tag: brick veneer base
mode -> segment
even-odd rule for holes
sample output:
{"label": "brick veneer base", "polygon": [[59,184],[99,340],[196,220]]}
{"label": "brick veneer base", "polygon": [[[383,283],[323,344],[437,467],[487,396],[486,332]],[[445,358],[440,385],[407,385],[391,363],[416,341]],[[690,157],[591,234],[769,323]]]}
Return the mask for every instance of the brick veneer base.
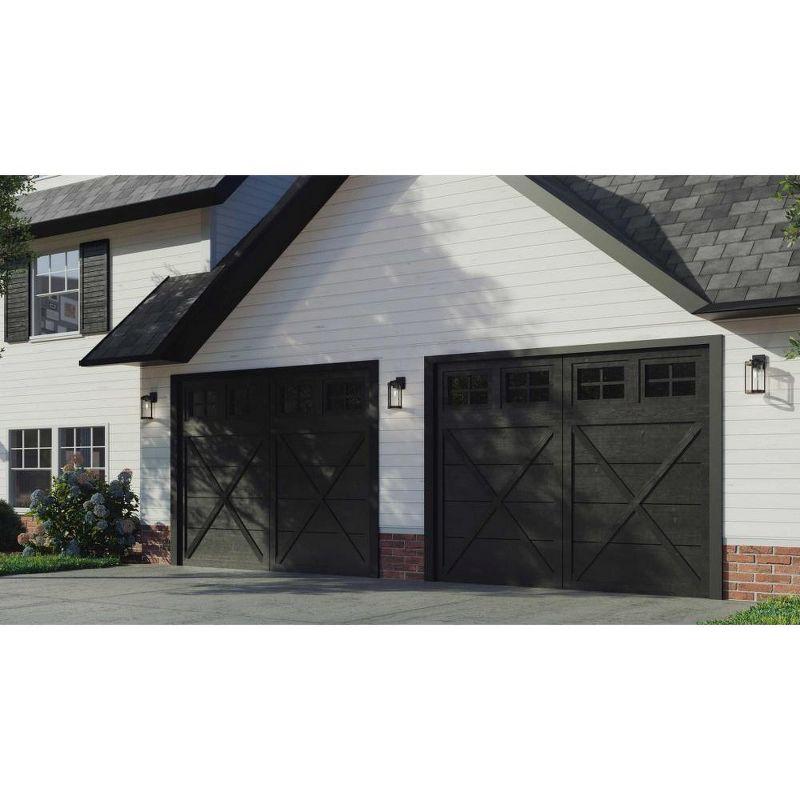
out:
{"label": "brick veneer base", "polygon": [[746,601],[761,600],[784,594],[800,594],[800,547],[765,546],[755,545],[724,545],[723,550],[723,596],[728,599]]}
{"label": "brick veneer base", "polygon": [[379,554],[380,576],[387,579],[418,580],[424,579],[424,534],[380,533],[379,538]]}
{"label": "brick veneer base", "polygon": [[145,525],[140,531],[138,541],[134,546],[129,556],[126,560],[131,563],[171,564],[170,530],[168,526],[157,523],[151,526]]}

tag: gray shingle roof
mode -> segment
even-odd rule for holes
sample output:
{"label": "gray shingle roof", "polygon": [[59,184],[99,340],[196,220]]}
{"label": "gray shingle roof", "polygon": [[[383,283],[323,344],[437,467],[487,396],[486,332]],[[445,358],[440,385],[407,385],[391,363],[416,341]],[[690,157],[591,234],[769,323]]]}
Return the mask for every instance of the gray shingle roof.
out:
{"label": "gray shingle roof", "polygon": [[30,193],[21,198],[20,207],[31,223],[36,235],[46,235],[76,229],[82,220],[87,224],[106,224],[117,220],[112,215],[115,211],[122,219],[130,219],[222,201],[246,176],[179,175],[139,175],[129,176],[109,175]]}
{"label": "gray shingle roof", "polygon": [[788,249],[783,239],[783,229],[786,224],[784,203],[773,198],[781,176],[591,175],[587,176],[530,176],[535,180],[637,251],[655,265],[713,304],[800,297],[800,248]]}

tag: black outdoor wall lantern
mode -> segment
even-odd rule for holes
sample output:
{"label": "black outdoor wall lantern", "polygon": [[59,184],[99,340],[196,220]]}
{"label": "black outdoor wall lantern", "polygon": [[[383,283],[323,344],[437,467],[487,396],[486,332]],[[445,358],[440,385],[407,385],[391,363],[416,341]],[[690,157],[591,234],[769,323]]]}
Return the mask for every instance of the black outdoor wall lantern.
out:
{"label": "black outdoor wall lantern", "polygon": [[388,382],[388,409],[398,409],[402,408],[402,402],[403,392],[406,387],[406,377],[397,377],[393,380]]}
{"label": "black outdoor wall lantern", "polygon": [[153,409],[154,405],[157,401],[157,392],[150,392],[150,393],[141,397],[141,420],[149,420],[153,419]]}
{"label": "black outdoor wall lantern", "polygon": [[763,354],[759,354],[751,356],[750,360],[745,363],[745,393],[750,394],[756,394],[765,393],[766,387],[766,376],[767,356]]}

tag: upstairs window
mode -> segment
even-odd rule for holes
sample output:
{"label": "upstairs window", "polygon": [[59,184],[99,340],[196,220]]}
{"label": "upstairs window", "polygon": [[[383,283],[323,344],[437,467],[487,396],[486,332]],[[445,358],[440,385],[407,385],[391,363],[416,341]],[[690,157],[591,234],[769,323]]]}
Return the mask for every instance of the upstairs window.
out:
{"label": "upstairs window", "polygon": [[80,297],[80,260],[79,249],[39,256],[35,259],[32,286],[32,336],[45,336],[78,332],[80,325],[79,317]]}

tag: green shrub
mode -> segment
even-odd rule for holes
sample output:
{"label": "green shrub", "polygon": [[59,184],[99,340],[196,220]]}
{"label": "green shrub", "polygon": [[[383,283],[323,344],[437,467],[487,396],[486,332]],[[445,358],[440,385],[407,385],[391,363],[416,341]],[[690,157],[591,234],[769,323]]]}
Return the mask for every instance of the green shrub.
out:
{"label": "green shrub", "polygon": [[800,596],[792,595],[790,596],[780,596],[761,602],[737,612],[724,619],[710,621],[703,624],[748,625],[781,625],[800,624]]}
{"label": "green shrub", "polygon": [[0,555],[0,575],[30,574],[51,572],[78,569],[108,567],[119,566],[121,562],[119,556],[87,557],[81,557],[37,554],[32,556],[24,556],[20,553]]}
{"label": "green shrub", "polygon": [[6,501],[0,499],[0,552],[7,552],[19,550],[17,538],[20,534],[24,532],[25,528],[20,517]]}
{"label": "green shrub", "polygon": [[139,527],[137,495],[131,491],[131,470],[123,470],[116,479],[107,484],[95,471],[86,469],[76,460],[65,466],[59,475],[54,479],[49,494],[39,489],[31,494],[31,513],[42,525],[34,534],[22,534],[20,541],[29,552],[92,556],[124,555],[134,543]]}

